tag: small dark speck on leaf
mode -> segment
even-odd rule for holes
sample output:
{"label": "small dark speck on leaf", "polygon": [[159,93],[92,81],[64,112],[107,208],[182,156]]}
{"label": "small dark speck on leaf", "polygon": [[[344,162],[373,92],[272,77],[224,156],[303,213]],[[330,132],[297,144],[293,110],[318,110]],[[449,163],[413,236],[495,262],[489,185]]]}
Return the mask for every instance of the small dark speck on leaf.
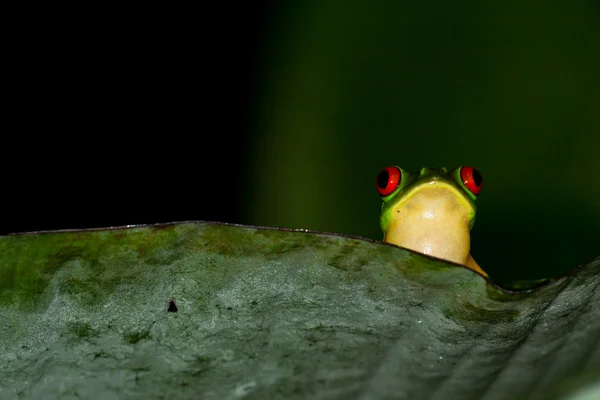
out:
{"label": "small dark speck on leaf", "polygon": [[177,307],[175,303],[175,301],[173,298],[169,300],[169,306],[167,311],[170,312],[176,312],[178,311]]}
{"label": "small dark speck on leaf", "polygon": [[252,306],[255,306],[259,303],[255,300],[253,300],[251,303]]}

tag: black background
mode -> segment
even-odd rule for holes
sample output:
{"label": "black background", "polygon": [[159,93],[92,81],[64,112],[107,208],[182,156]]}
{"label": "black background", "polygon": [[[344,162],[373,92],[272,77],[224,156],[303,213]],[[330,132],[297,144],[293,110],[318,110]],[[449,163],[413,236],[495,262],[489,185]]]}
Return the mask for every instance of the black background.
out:
{"label": "black background", "polygon": [[244,165],[243,150],[249,137],[250,117],[262,55],[262,45],[273,14],[272,5],[265,2],[234,6],[215,4],[196,9],[82,10],[75,15],[53,10],[47,16],[41,11],[16,32],[9,63],[8,100],[2,147],[4,170],[1,234],[27,231],[86,228],[187,220],[212,220],[240,223],[240,207]]}

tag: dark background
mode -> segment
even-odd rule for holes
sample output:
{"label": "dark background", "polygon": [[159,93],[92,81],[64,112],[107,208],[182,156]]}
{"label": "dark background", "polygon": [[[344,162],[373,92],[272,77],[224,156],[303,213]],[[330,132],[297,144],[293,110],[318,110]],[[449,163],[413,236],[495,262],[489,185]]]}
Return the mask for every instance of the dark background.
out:
{"label": "dark background", "polygon": [[196,9],[28,10],[13,30],[6,77],[8,103],[2,145],[4,168],[2,233],[71,228],[85,228],[189,220],[205,220],[339,232],[379,239],[379,201],[373,181],[380,168],[394,164],[410,169],[469,164],[481,170],[485,181],[473,234],[473,256],[491,276],[503,280],[557,276],[600,255],[600,157],[600,9],[596,2],[582,0],[568,3],[533,2],[496,5],[436,2],[424,4],[402,3],[384,6],[358,2],[351,7],[316,1],[299,4],[206,5]]}
{"label": "dark background", "polygon": [[81,10],[75,14],[51,10],[48,17],[42,11],[20,31],[12,60],[14,92],[9,114],[14,125],[5,130],[3,151],[6,164],[2,233],[71,228],[84,228],[188,220],[207,220],[241,222],[242,184],[247,156],[243,150],[250,137],[251,105],[258,89],[256,81],[272,7],[267,1],[235,6],[235,12],[226,5],[211,4],[199,9],[140,9]]}

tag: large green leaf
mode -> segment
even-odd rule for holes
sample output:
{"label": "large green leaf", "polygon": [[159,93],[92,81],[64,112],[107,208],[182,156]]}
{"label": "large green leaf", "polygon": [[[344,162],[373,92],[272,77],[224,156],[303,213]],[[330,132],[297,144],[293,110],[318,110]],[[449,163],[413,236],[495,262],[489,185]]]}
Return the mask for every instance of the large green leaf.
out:
{"label": "large green leaf", "polygon": [[337,235],[204,223],[184,223],[110,230],[58,232],[0,237],[0,399],[113,398],[227,399],[231,398],[404,399],[512,399],[583,398],[600,394],[600,259],[541,287],[521,292],[506,292],[464,267],[448,264],[387,244]]}

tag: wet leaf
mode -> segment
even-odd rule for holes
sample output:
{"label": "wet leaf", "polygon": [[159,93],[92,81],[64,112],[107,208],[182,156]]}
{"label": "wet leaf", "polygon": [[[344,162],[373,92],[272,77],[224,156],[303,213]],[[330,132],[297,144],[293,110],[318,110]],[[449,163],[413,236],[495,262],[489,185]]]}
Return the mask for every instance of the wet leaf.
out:
{"label": "wet leaf", "polygon": [[561,399],[600,394],[600,258],[559,279],[519,291],[504,290],[464,267],[449,264],[382,243],[336,235],[207,223],[182,223],[108,230],[41,233],[0,237],[0,398],[174,398],[183,399],[272,398],[363,399]]}

